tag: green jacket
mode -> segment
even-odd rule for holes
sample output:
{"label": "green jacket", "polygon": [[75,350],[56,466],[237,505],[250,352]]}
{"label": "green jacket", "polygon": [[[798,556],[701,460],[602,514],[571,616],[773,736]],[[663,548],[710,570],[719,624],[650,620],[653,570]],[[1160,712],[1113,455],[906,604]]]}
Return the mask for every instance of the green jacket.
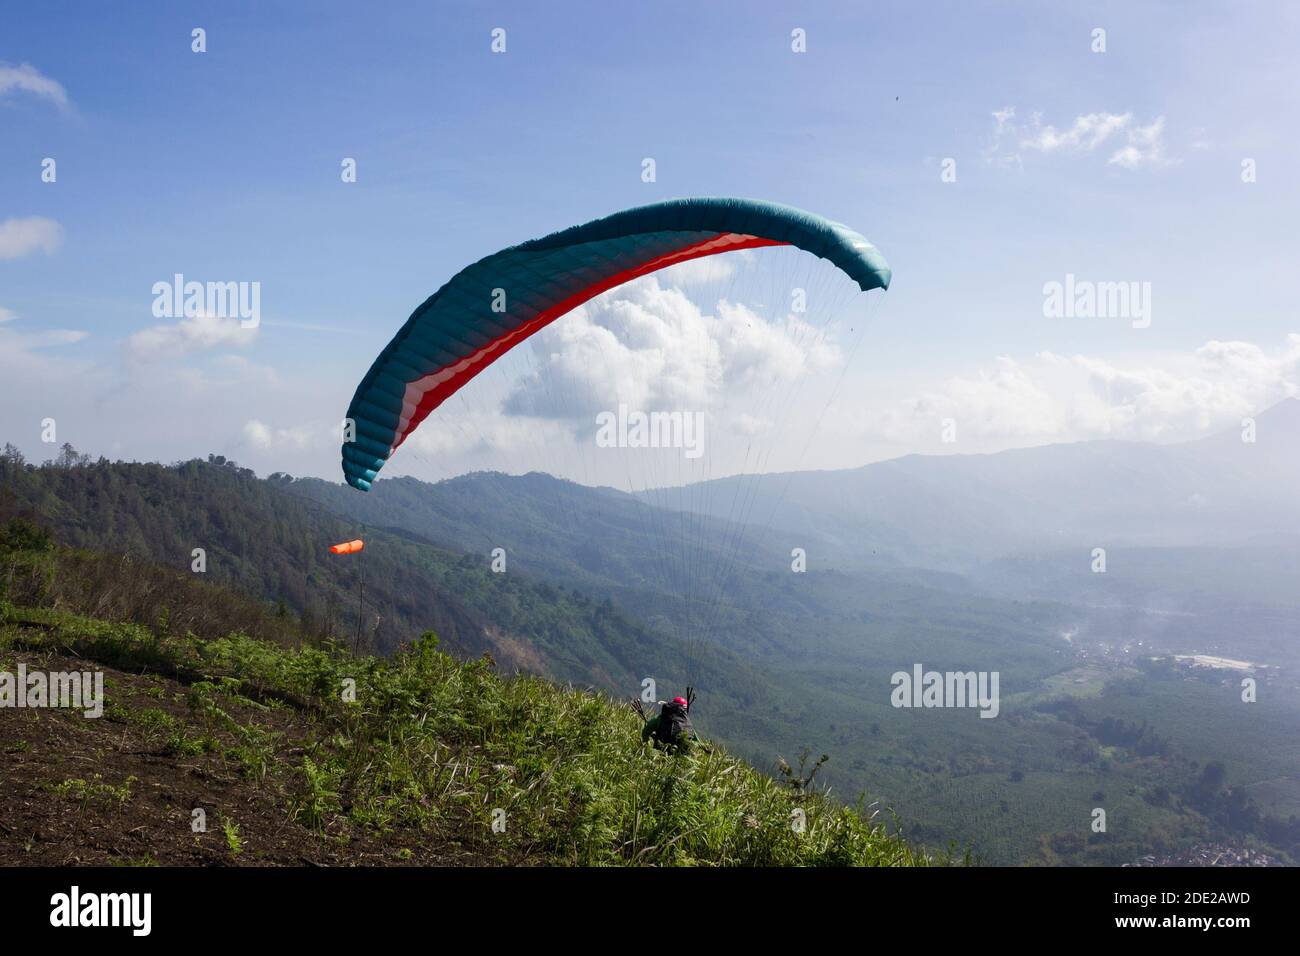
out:
{"label": "green jacket", "polygon": [[[655,748],[662,749],[667,746],[656,735],[659,726],[660,714],[656,714],[645,721],[641,734],[643,742],[653,740]],[[686,739],[673,745],[683,750],[688,750],[691,743],[700,741],[692,728]]]}

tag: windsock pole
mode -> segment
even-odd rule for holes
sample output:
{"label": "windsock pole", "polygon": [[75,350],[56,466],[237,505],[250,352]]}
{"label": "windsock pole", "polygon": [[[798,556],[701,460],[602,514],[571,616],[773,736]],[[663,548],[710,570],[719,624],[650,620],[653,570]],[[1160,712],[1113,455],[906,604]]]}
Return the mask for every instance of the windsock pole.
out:
{"label": "windsock pole", "polygon": [[358,652],[361,639],[363,621],[364,589],[364,560],[359,560],[359,593],[358,616],[357,634],[354,644],[353,651],[355,657]]}
{"label": "windsock pole", "polygon": [[[364,590],[364,560],[359,560],[359,587],[358,620],[356,636],[354,640],[353,650],[354,656],[357,654],[361,639],[363,624]],[[358,538],[349,542],[345,542],[331,546],[329,550],[331,554],[359,554],[363,552],[365,547],[363,539]]]}

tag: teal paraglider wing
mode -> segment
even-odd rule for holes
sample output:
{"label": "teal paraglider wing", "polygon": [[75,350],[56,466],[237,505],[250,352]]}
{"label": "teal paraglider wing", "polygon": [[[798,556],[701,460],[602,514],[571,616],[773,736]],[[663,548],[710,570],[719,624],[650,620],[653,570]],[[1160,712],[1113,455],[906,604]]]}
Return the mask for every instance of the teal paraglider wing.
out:
{"label": "teal paraglider wing", "polygon": [[[842,225],[796,209],[762,201],[722,198],[691,198],[630,209],[497,252],[462,270],[418,307],[371,366],[352,399],[346,416],[355,424],[355,439],[344,443],[341,456],[345,478],[353,487],[366,491],[387,459],[434,409],[502,355],[561,316],[604,291],[663,268],[700,257],[765,246],[791,245],[830,261],[866,291],[888,288],[891,272],[883,257],[864,237]],[[495,289],[505,290],[507,310],[495,313],[491,308]]]}

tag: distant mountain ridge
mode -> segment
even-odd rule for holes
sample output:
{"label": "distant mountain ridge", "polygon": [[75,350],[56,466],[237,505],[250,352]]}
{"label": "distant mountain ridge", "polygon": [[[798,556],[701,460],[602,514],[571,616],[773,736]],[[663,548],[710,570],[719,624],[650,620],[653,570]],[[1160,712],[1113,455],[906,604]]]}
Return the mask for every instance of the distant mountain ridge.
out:
{"label": "distant mountain ridge", "polygon": [[431,484],[411,478],[382,479],[368,496],[351,495],[340,485],[316,479],[295,480],[291,489],[336,510],[375,524],[405,528],[430,540],[458,547],[508,547],[531,570],[551,576],[567,575],[589,587],[610,587],[614,581],[651,589],[674,585],[669,573],[657,581],[646,578],[647,544],[654,536],[655,513],[665,508],[694,514],[707,523],[689,529],[701,552],[768,569],[788,557],[791,547],[803,547],[818,566],[881,569],[906,567],[965,573],[1007,556],[1094,546],[1233,547],[1300,535],[1300,399],[1288,398],[1256,417],[1254,442],[1242,441],[1242,429],[1227,429],[1203,439],[1166,445],[1101,439],[973,455],[910,455],[853,469],[733,476],[694,485],[633,495],[608,488],[592,488],[540,474],[473,473]]}
{"label": "distant mountain ridge", "polygon": [[864,563],[864,552],[875,551],[878,560],[958,571],[1009,553],[1105,543],[1174,546],[1236,546],[1287,529],[1300,530],[1300,399],[1287,398],[1256,417],[1254,442],[1242,441],[1243,428],[1227,429],[1206,438],[1169,445],[1108,440],[1051,445],[979,455],[907,456],[850,470],[788,473],[722,478],[712,482],[725,493],[680,497],[680,507],[690,508],[692,502],[726,500],[725,490],[742,485],[755,499],[754,514],[769,515],[773,529],[814,536],[832,560]]}

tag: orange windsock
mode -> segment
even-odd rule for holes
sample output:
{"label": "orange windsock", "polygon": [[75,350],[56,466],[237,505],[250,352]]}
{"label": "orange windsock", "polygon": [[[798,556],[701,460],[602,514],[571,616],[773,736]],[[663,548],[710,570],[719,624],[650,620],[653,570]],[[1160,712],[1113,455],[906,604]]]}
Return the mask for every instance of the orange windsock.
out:
{"label": "orange windsock", "polygon": [[348,554],[361,552],[364,548],[364,542],[361,538],[351,541],[334,545],[329,548],[331,554]]}

